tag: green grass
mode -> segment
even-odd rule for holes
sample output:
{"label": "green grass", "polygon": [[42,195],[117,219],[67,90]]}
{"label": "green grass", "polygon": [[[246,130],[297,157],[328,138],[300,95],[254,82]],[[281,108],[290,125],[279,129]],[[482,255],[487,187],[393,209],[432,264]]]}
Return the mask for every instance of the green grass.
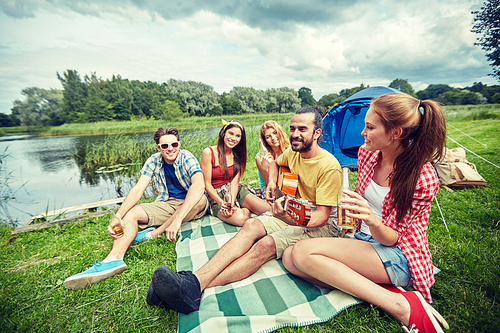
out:
{"label": "green grass", "polygon": [[[112,241],[107,234],[107,217],[78,222],[64,226],[21,234],[11,240],[8,226],[0,226],[0,327],[3,332],[47,331],[60,332],[102,331],[121,332],[175,331],[177,324],[177,314],[145,305],[145,295],[154,269],[163,264],[175,269],[175,245],[161,237],[131,248],[125,258],[129,268],[123,273],[80,291],[67,290],[61,285],[65,278],[86,269],[96,261],[102,260],[110,250]],[[487,187],[449,192],[441,188],[437,196],[450,232],[449,234],[434,202],[432,208],[428,236],[435,265],[442,270],[436,277],[436,282],[432,289],[434,306],[450,323],[450,332],[496,332],[500,326],[500,170],[468,152],[467,159],[476,164],[479,172],[488,182]],[[281,329],[277,332],[402,332],[400,325],[379,308],[364,303],[345,310],[328,322],[297,328]],[[475,138],[478,142],[450,127],[448,136],[495,164],[500,166],[500,119],[485,119],[473,121],[454,121],[449,124]],[[253,158],[257,148],[250,144],[255,138],[255,133],[248,131],[249,167],[244,182],[257,179]],[[205,138],[199,138],[192,148],[198,158],[205,144]],[[457,145],[448,140],[448,146],[452,148]]]}
{"label": "green grass", "polygon": [[490,119],[500,119],[500,104],[486,104],[482,105],[463,105],[443,106],[443,110],[445,113],[447,121],[471,120]]}
{"label": "green grass", "polygon": [[260,125],[265,121],[271,118],[279,122],[285,121],[291,118],[292,114],[288,113],[271,114],[265,113],[251,113],[253,114],[235,115],[229,115],[209,117],[186,117],[175,121],[155,120],[117,121],[111,121],[90,123],[78,124],[80,123],[65,124],[55,127],[48,128],[43,134],[48,136],[63,135],[94,134],[122,133],[127,132],[139,132],[156,131],[158,127],[167,126],[171,126],[180,129],[194,129],[210,127],[222,127],[221,119],[228,121],[232,119],[238,120],[246,127]]}

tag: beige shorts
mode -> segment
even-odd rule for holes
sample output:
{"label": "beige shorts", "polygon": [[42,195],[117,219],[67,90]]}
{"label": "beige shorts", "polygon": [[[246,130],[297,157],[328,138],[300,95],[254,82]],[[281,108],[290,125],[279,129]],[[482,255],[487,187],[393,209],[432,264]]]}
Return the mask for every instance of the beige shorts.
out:
{"label": "beige shorts", "polygon": [[338,237],[339,233],[339,229],[336,224],[336,218],[330,218],[328,222],[325,226],[317,228],[305,228],[297,226],[291,226],[279,219],[272,216],[272,213],[267,212],[257,217],[262,223],[268,235],[270,235],[275,241],[277,259],[281,258],[285,249],[290,246],[303,239],[322,237]]}
{"label": "beige shorts", "polygon": [[[181,207],[185,200],[183,199],[170,198],[166,201],[157,201],[150,203],[145,203],[139,205],[145,212],[148,216],[149,220],[147,224],[139,224],[140,228],[152,227],[150,226],[156,227],[160,226],[164,223]],[[205,207],[198,212],[196,214],[191,220],[198,219],[205,215],[207,211],[208,205],[208,201],[206,201]]]}

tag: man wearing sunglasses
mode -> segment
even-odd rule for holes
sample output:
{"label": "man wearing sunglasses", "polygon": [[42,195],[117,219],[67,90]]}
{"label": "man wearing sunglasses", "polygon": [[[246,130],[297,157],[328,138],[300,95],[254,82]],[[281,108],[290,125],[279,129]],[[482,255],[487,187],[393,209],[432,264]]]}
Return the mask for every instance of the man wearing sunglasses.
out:
{"label": "man wearing sunglasses", "polygon": [[[125,254],[129,247],[164,233],[170,241],[175,241],[176,235],[182,223],[191,220],[201,218],[206,212],[208,205],[204,192],[205,188],[203,175],[198,161],[189,151],[180,149],[179,135],[177,129],[170,127],[160,127],[154,135],[158,153],[152,155],[146,162],[140,172],[141,176],[136,184],[129,193],[108,226],[108,233],[114,239],[112,249],[108,255],[102,262],[98,262],[84,272],[71,276],[64,281],[64,287],[71,289],[81,289],[90,284],[96,283],[126,270],[127,266],[123,260]],[[155,202],[136,205],[152,180],[158,191],[158,196]],[[123,230],[123,237],[116,232],[116,228],[121,226]],[[146,230],[138,232],[138,227]]]}

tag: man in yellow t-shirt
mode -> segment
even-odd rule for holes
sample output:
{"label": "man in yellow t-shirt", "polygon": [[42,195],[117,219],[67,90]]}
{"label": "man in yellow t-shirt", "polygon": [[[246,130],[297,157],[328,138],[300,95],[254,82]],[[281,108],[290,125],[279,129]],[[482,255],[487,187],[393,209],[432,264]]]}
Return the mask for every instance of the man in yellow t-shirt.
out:
{"label": "man in yellow t-shirt", "polygon": [[[336,225],[336,214],[337,196],[341,183],[341,168],[335,157],[320,147],[317,142],[321,135],[322,117],[314,107],[303,107],[296,112],[291,121],[290,128],[290,138],[291,146],[269,167],[269,181],[266,191],[266,198],[272,206],[272,214],[268,212],[256,218],[247,219],[237,234],[229,241],[202,267],[197,272],[185,271],[174,273],[169,267],[161,266],[154,272],[147,296],[148,304],[169,307],[181,313],[188,313],[198,310],[202,293],[205,288],[223,285],[241,280],[251,275],[264,263],[274,258],[281,258],[284,250],[302,239],[318,237],[333,237],[338,236],[339,231]],[[282,198],[276,200],[275,194],[277,189],[278,165],[289,167],[291,172],[298,174],[299,178],[298,189],[298,197],[308,200],[316,207],[307,226],[299,227],[284,211],[281,205]]]}

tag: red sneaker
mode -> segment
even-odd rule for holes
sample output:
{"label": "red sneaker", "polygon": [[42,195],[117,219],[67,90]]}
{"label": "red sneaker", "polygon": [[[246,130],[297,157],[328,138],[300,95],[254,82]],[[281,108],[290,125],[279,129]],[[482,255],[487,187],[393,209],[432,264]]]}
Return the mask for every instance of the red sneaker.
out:
{"label": "red sneaker", "polygon": [[408,328],[404,327],[408,332],[412,332],[412,331],[420,333],[444,333],[440,325],[432,313],[427,303],[419,292],[415,291],[416,292],[405,292],[401,293],[406,299],[409,303],[411,309],[409,323]]}
{"label": "red sneaker", "polygon": [[[439,322],[443,328],[447,330],[449,329],[449,325],[446,320],[442,317],[438,311],[432,307],[429,303],[425,302],[425,306],[429,309],[434,316]],[[380,284],[380,286],[392,292],[398,293],[402,294],[408,291],[405,290],[401,287],[397,287],[393,285],[385,284]]]}

